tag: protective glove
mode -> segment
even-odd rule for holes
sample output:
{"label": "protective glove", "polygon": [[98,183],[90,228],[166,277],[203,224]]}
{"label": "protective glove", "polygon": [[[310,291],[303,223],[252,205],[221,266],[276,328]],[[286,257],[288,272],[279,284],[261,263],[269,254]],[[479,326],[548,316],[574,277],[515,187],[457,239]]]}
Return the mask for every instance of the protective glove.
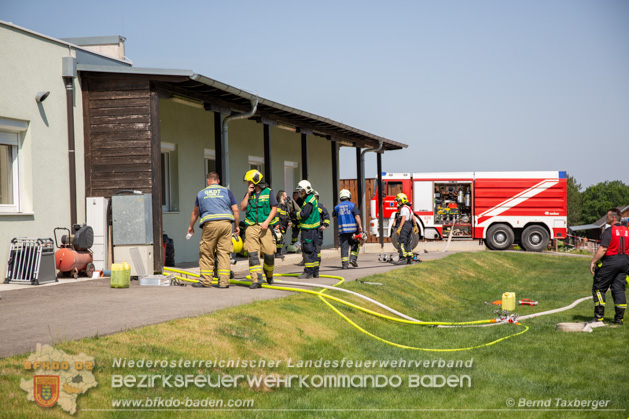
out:
{"label": "protective glove", "polygon": [[401,227],[397,229],[397,234],[400,235],[401,234],[401,230],[402,228]]}
{"label": "protective glove", "polygon": [[419,229],[417,225],[416,224],[413,228],[413,232],[414,234],[418,234],[419,233]]}

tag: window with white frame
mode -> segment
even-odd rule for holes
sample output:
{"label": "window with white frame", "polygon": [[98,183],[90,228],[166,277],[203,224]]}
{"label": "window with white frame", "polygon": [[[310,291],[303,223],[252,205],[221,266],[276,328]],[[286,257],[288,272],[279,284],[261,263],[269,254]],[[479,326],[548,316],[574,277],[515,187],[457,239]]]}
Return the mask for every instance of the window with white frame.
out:
{"label": "window with white frame", "polygon": [[207,186],[206,180],[208,174],[212,172],[216,172],[217,167],[216,164],[216,157],[215,150],[205,149],[204,150],[205,166],[205,170],[204,179],[202,185]]}
{"label": "window with white frame", "polygon": [[161,165],[162,199],[162,212],[170,212],[173,210],[172,205],[172,173],[171,158],[176,148],[174,144],[161,142]]}
{"label": "window with white frame", "polygon": [[0,130],[0,212],[19,212],[20,208],[19,201],[19,170],[18,165],[19,133]]}
{"label": "window with white frame", "polygon": [[290,197],[295,188],[295,184],[299,181],[296,179],[297,175],[298,162],[286,161],[284,163],[284,182],[285,190]]}
{"label": "window with white frame", "polygon": [[249,155],[251,156],[248,156],[249,166],[249,170],[257,170],[261,173],[264,174],[264,159],[263,157],[253,156]]}

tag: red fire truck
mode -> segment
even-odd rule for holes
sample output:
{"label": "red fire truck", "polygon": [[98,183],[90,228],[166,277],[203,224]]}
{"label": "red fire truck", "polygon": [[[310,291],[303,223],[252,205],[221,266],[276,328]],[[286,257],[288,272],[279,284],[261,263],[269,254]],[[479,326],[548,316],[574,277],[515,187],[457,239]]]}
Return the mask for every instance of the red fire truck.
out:
{"label": "red fire truck", "polygon": [[390,237],[396,210],[395,197],[399,192],[407,195],[420,230],[419,236],[428,239],[452,238],[482,239],[490,249],[503,250],[514,244],[519,244],[527,251],[539,251],[546,248],[550,239],[561,239],[566,237],[567,227],[567,204],[566,173],[561,171],[537,171],[533,172],[461,172],[439,173],[384,173],[381,188],[375,188],[376,192],[371,200],[371,211],[370,234],[378,236],[377,189],[383,190],[383,223],[385,237]]}

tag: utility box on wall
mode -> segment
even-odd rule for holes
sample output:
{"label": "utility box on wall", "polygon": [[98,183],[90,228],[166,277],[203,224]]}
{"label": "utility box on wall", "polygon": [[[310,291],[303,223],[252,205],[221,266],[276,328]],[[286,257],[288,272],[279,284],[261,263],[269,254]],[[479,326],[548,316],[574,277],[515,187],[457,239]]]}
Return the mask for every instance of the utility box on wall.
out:
{"label": "utility box on wall", "polygon": [[154,259],[153,250],[153,233],[152,194],[130,194],[128,195],[115,195],[111,197],[113,255],[114,263],[127,262],[131,267],[131,275],[140,277],[153,274]]}

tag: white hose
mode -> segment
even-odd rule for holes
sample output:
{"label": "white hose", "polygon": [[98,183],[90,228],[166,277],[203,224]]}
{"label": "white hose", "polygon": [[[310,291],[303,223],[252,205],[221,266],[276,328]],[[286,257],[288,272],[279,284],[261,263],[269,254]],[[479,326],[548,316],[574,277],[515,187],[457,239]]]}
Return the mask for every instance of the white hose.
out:
{"label": "white hose", "polygon": [[524,320],[541,316],[560,312],[568,310],[573,308],[580,303],[584,301],[589,300],[593,298],[591,295],[590,297],[586,297],[579,299],[575,301],[571,304],[562,308],[555,309],[543,312],[530,314],[530,315],[523,316],[518,318],[518,320]]}
{"label": "white hose", "polygon": [[282,284],[302,286],[331,289],[332,290],[344,292],[351,294],[370,302],[400,317],[411,321],[420,322],[420,321],[397,311],[379,302],[368,297],[353,291],[341,288],[319,284],[288,281],[281,280],[276,282],[281,282]]}
{"label": "white hose", "polygon": [[[518,317],[517,321],[525,320],[545,315],[552,314],[565,311],[573,308],[577,305],[584,301],[593,299],[591,296],[578,299],[569,305],[564,307],[546,311],[544,312],[534,313],[529,315]],[[480,327],[495,326],[509,323],[506,321],[500,321],[502,322],[490,323],[491,324],[473,325],[452,326],[440,325],[436,327]]]}
{"label": "white hose", "polygon": [[454,223],[453,221],[448,239],[444,248],[442,251],[443,252],[447,252],[448,249],[453,235],[454,227]]}
{"label": "white hose", "polygon": [[[420,322],[420,321],[397,311],[379,302],[361,294],[347,289],[320,284],[278,280],[277,282],[288,285],[304,286],[308,287],[329,289],[343,292],[351,294],[370,302],[400,317],[411,321]],[[564,307],[519,317],[516,321],[520,321],[565,311],[569,310],[584,301],[592,299],[594,297],[591,296],[587,297],[581,298]],[[436,327],[480,327],[495,326],[504,324],[508,324],[508,322],[499,322],[479,325],[453,326],[440,325]]]}

